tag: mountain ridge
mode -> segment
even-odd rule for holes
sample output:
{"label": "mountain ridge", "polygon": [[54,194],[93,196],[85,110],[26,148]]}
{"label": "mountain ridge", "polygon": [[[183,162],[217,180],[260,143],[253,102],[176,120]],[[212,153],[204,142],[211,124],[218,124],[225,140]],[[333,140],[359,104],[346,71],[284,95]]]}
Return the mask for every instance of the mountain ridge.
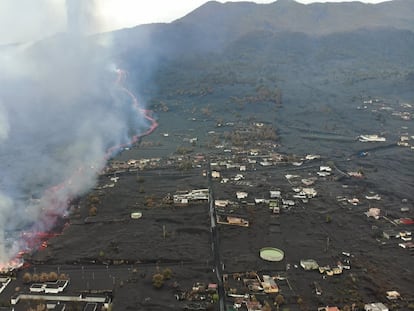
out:
{"label": "mountain ridge", "polygon": [[344,32],[369,27],[390,27],[414,31],[414,7],[410,1],[402,0],[384,2],[377,4],[367,4],[360,2],[324,3],[301,4],[293,0],[280,0],[267,4],[258,4],[251,2],[230,2],[222,3],[214,1],[210,1],[181,18],[172,23],[183,23],[204,28],[208,27],[229,28],[239,29],[242,33],[254,28],[254,30],[263,29],[275,31],[288,31],[301,32],[314,35],[322,35],[337,32]]}

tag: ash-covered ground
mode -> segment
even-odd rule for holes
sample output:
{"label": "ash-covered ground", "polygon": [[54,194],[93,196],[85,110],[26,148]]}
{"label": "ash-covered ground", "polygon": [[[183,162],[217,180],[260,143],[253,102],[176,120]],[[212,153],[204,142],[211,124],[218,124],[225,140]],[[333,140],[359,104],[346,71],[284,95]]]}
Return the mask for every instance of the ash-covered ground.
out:
{"label": "ash-covered ground", "polygon": [[[414,135],[413,120],[404,120],[392,113],[404,110],[412,112],[412,108],[401,106],[403,102],[410,103],[408,99],[382,98],[376,103],[369,104],[344,96],[342,105],[322,105],[318,103],[307,105],[305,110],[292,102],[274,110],[269,103],[245,110],[239,118],[228,112],[220,113],[220,105],[214,106],[210,115],[191,112],[192,102],[182,103],[184,112],[175,110],[157,113],[160,125],[156,132],[142,140],[141,144],[121,153],[115,160],[157,158],[181,161],[201,154],[215,158],[232,158],[221,149],[210,146],[211,132],[222,133],[242,124],[261,122],[274,125],[278,134],[276,150],[284,155],[300,158],[308,154],[320,154],[321,158],[296,167],[289,162],[270,167],[250,166],[243,174],[250,185],[229,183],[225,184],[213,180],[214,198],[236,201],[235,191],[247,191],[249,196],[236,213],[245,215],[251,225],[247,228],[235,226],[219,225],[220,254],[225,273],[256,271],[287,277],[288,283],[281,281],[279,285],[287,307],[292,310],[298,309],[297,300],[301,296],[306,307],[313,310],[316,306],[334,305],[343,306],[355,303],[382,301],[386,303],[385,290],[398,290],[406,300],[393,308],[406,308],[412,296],[412,253],[398,246],[398,241],[384,239],[382,233],[387,230],[411,230],[409,226],[400,228],[389,221],[403,217],[413,217],[413,149],[397,145],[401,135]],[[186,206],[173,205],[168,199],[178,191],[208,188],[208,179],[202,174],[207,168],[207,161],[203,161],[189,170],[179,169],[170,164],[163,168],[144,169],[137,172],[102,175],[95,189],[81,199],[71,213],[69,227],[59,236],[49,241],[47,248],[34,254],[30,260],[56,265],[74,265],[97,266],[104,270],[106,265],[123,267],[129,271],[115,283],[114,305],[116,309],[175,310],[182,308],[185,303],[176,301],[174,297],[178,283],[181,289],[188,288],[195,282],[215,282],[208,203],[191,203]],[[329,177],[318,177],[314,185],[318,195],[307,203],[299,203],[289,209],[282,209],[280,215],[271,214],[267,206],[247,204],[256,197],[265,198],[270,190],[278,189],[288,198],[293,196],[293,186],[302,178],[316,177],[320,165],[334,165],[337,169]],[[345,270],[341,276],[327,277],[315,272],[306,272],[298,265],[301,259],[313,258],[321,265],[335,265],[338,260],[344,260],[343,252],[350,253],[351,270]],[[267,246],[278,247],[285,252],[284,261],[277,263],[264,262],[259,256],[260,249]],[[168,281],[162,289],[157,290],[152,287],[151,276],[164,267],[170,267],[173,272],[173,281]],[[377,134],[387,137],[386,143],[363,143],[356,140],[359,134]],[[376,220],[363,214],[371,207],[378,207],[386,218]],[[362,179],[345,177],[342,172],[361,171],[365,175]],[[88,216],[91,197],[96,197],[96,216]],[[223,177],[231,177],[241,172],[235,169],[221,171]],[[113,188],[102,188],[114,177],[120,177]],[[285,177],[286,173],[300,176],[298,181],[288,181]],[[131,219],[131,212],[142,212],[142,219]],[[382,200],[369,200],[364,197],[378,193]],[[323,289],[323,295],[315,295],[315,282]],[[344,199],[359,198],[359,203],[353,206]],[[233,125],[217,127],[218,118]],[[177,150],[184,147],[189,154],[178,155]],[[409,212],[402,212],[401,207],[409,207]],[[195,137],[197,141],[190,144],[189,139]]]}

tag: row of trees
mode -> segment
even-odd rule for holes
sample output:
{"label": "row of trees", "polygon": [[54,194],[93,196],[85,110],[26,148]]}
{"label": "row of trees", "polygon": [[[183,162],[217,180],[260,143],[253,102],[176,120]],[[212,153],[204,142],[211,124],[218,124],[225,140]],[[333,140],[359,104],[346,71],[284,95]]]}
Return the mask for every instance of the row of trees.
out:
{"label": "row of trees", "polygon": [[222,138],[227,141],[229,141],[235,146],[241,146],[247,143],[256,141],[265,140],[275,141],[279,138],[276,133],[276,129],[269,125],[264,125],[261,127],[251,126],[244,131],[240,130],[236,130],[224,132]]}
{"label": "row of trees", "polygon": [[239,107],[243,107],[246,104],[256,104],[260,103],[269,102],[273,103],[277,106],[282,106],[282,91],[278,88],[274,88],[270,89],[268,86],[261,85],[256,88],[256,93],[253,95],[247,95],[242,97],[234,96],[230,96],[230,101],[239,105]]}
{"label": "row of trees", "polygon": [[26,284],[40,282],[54,282],[58,280],[68,280],[68,275],[64,274],[63,273],[59,275],[55,272],[50,272],[48,273],[44,272],[40,274],[34,273],[32,274],[28,272],[26,272],[23,276],[23,283]]}
{"label": "row of trees", "polygon": [[101,203],[100,199],[97,195],[91,194],[87,197],[87,199],[88,215],[91,216],[96,216],[98,211],[98,210],[97,206]]}

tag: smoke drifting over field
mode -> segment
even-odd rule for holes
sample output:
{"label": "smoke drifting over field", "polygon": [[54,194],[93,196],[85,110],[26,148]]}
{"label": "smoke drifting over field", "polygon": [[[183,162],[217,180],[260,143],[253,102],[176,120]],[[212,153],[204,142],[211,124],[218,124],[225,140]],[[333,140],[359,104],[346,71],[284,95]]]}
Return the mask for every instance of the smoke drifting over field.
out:
{"label": "smoke drifting over field", "polygon": [[127,142],[132,129],[136,132],[144,122],[138,115],[128,96],[117,87],[115,83],[117,76],[115,65],[111,65],[108,45],[103,46],[98,42],[82,35],[98,24],[93,15],[92,1],[67,0],[68,32],[28,46],[11,47],[0,51],[0,151],[0,264],[7,262],[27,246],[22,232],[49,230],[57,216],[65,213],[68,199],[83,193],[93,186],[97,173],[104,165],[106,151],[109,147]]}

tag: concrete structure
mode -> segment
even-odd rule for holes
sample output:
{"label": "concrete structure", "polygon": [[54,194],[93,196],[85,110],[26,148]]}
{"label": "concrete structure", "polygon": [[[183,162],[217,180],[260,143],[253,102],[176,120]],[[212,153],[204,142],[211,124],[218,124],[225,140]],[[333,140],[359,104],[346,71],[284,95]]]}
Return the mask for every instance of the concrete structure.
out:
{"label": "concrete structure", "polygon": [[366,311],[389,311],[388,307],[386,307],[383,303],[379,302],[375,303],[365,304],[364,309]]}
{"label": "concrete structure", "polygon": [[211,173],[211,177],[214,178],[220,178],[221,177],[221,173],[218,171],[212,171]]}
{"label": "concrete structure", "polygon": [[34,283],[36,284],[32,284],[29,289],[31,293],[37,293],[44,292],[44,284]]}
{"label": "concrete structure", "polygon": [[285,206],[293,206],[295,205],[295,201],[288,199],[282,199],[282,204]]}
{"label": "concrete structure", "polygon": [[32,284],[29,289],[31,293],[42,293],[40,292],[56,294],[63,292],[69,282],[68,280],[59,280],[55,282],[37,283]]}
{"label": "concrete structure", "polygon": [[396,291],[387,291],[386,294],[386,298],[390,300],[396,300],[400,298],[400,293]]}
{"label": "concrete structure", "polygon": [[11,278],[7,277],[0,277],[0,293],[2,293],[7,286],[11,281]]}
{"label": "concrete structure", "polygon": [[140,212],[132,212],[131,215],[131,219],[138,219],[142,217],[142,213]]}
{"label": "concrete structure", "polygon": [[414,249],[414,243],[412,242],[407,242],[403,243],[399,243],[398,245],[401,247],[405,249],[409,249],[410,250]]}
{"label": "concrete structure", "polygon": [[366,217],[373,217],[375,219],[379,219],[381,212],[382,211],[378,208],[368,208],[370,209],[366,212],[364,213],[368,216]]}
{"label": "concrete structure", "polygon": [[332,170],[332,168],[328,166],[320,166],[320,171],[323,172],[331,172]]}
{"label": "concrete structure", "polygon": [[395,238],[399,238],[400,236],[398,231],[392,230],[387,230],[383,231],[383,234],[384,238],[388,239]]}
{"label": "concrete structure", "polygon": [[241,191],[237,191],[236,194],[237,199],[243,199],[248,197],[248,193],[246,192]]}
{"label": "concrete structure", "polygon": [[300,263],[301,267],[305,270],[315,270],[319,268],[319,266],[318,264],[315,260],[311,259],[304,259],[300,261]]}
{"label": "concrete structure", "polygon": [[281,191],[277,190],[274,191],[270,190],[269,193],[269,195],[271,199],[276,198],[281,198]]}
{"label": "concrete structure", "polygon": [[66,309],[66,305],[64,304],[62,304],[58,302],[59,303],[47,303],[46,306],[47,310],[58,311],[65,311]]}
{"label": "concrete structure", "polygon": [[260,256],[263,260],[275,262],[279,262],[279,261],[283,260],[284,256],[284,252],[281,250],[277,248],[269,247],[265,247],[261,249],[260,250]]}
{"label": "concrete structure", "polygon": [[83,311],[96,311],[97,309],[97,303],[87,303],[84,308]]}
{"label": "concrete structure", "polygon": [[[234,217],[228,216],[226,217],[227,223],[227,224],[231,225],[235,225],[239,226],[248,227],[249,225],[249,224],[248,220],[238,217]],[[220,221],[219,223],[221,223]]]}
{"label": "concrete structure", "polygon": [[278,285],[276,283],[272,277],[268,275],[263,275],[263,282],[261,282],[261,284],[265,293],[278,293],[279,291]]}
{"label": "concrete structure", "polygon": [[328,307],[320,307],[319,306],[318,311],[340,311],[340,309],[339,308],[335,306],[336,307],[332,307],[326,306]]}
{"label": "concrete structure", "polygon": [[224,208],[225,207],[230,203],[229,200],[215,200],[214,203],[215,203],[215,207],[220,207]]}
{"label": "concrete structure", "polygon": [[108,308],[111,303],[111,299],[106,296],[84,296],[80,295],[76,296],[72,295],[59,295],[37,294],[17,294],[11,298],[11,305],[15,305],[19,303],[20,300],[37,300],[54,301],[63,303],[64,302],[76,302],[103,303],[104,307]]}
{"label": "concrete structure", "polygon": [[303,188],[301,192],[302,193],[308,198],[312,198],[316,196],[317,195],[317,191],[313,188]]}
{"label": "concrete structure", "polygon": [[186,191],[182,192],[182,191],[178,192],[174,195],[173,196],[173,200],[175,204],[187,205],[190,201],[201,201],[208,200],[209,196],[209,189],[195,189],[197,190]]}

